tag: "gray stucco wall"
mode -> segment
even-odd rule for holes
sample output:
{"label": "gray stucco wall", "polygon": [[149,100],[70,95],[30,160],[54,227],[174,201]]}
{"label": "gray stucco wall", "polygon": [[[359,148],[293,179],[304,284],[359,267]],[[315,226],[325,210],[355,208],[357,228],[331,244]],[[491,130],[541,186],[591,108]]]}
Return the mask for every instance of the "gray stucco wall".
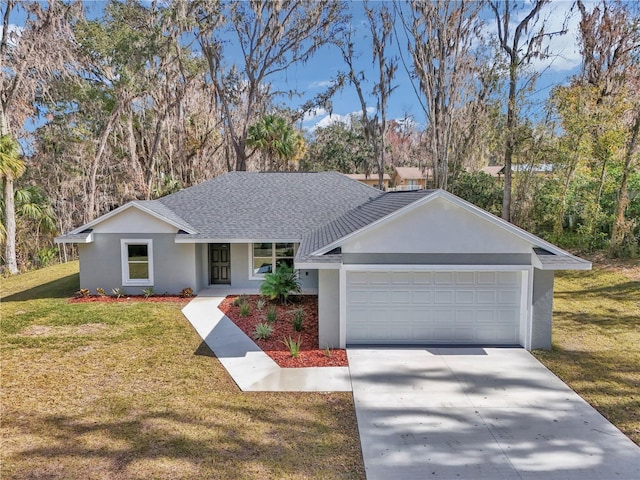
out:
{"label": "gray stucco wall", "polygon": [[196,292],[204,288],[208,285],[208,269],[206,268],[207,248],[207,244],[194,244],[195,251],[196,273]]}
{"label": "gray stucco wall", "polygon": [[531,349],[551,349],[552,327],[553,294],[554,280],[554,271],[534,269],[533,282],[532,315],[532,334]]}
{"label": "gray stucco wall", "polygon": [[320,270],[318,273],[318,281],[319,285],[318,300],[319,336],[319,347],[324,348],[328,346],[336,348],[340,345],[339,291],[339,271],[337,270]]}
{"label": "gray stucco wall", "polygon": [[152,239],[153,246],[154,291],[159,294],[166,293],[178,293],[184,288],[189,287],[197,290],[197,284],[195,258],[195,249],[193,244],[175,244],[175,234],[94,234],[94,242],[87,244],[78,244],[80,263],[80,288],[87,288],[94,294],[97,288],[102,288],[109,294],[113,288],[119,287],[129,294],[141,294],[143,289],[148,287],[134,286],[122,287],[121,239]]}
{"label": "gray stucco wall", "polygon": [[[263,280],[254,280],[249,278],[250,270],[249,265],[250,261],[249,244],[245,243],[232,243],[230,246],[231,272],[231,286],[235,288],[245,288],[249,290],[258,290]],[[202,249],[201,254],[198,259],[199,264],[198,269],[198,277],[203,289],[209,285],[209,263],[208,244],[200,244],[196,247]],[[317,290],[318,286],[318,275],[316,270],[300,270],[299,272],[301,285],[302,289]]]}

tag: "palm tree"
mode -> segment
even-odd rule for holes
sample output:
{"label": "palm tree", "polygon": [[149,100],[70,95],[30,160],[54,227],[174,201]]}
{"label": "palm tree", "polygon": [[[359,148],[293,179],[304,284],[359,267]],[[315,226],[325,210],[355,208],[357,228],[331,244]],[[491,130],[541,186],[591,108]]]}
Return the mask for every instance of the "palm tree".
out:
{"label": "palm tree", "polygon": [[[57,232],[55,214],[49,201],[40,189],[34,186],[29,186],[25,188],[15,190],[14,199],[16,222],[16,244],[22,247],[22,252],[33,258],[41,255],[40,242],[43,235],[47,235]],[[6,237],[3,214],[5,210],[4,205],[4,200],[0,198],[0,242],[4,242]],[[46,248],[43,250],[55,250]]]}
{"label": "palm tree", "polygon": [[300,158],[305,149],[304,140],[300,134],[281,117],[276,115],[267,115],[248,128],[248,134],[246,144],[249,148],[254,148],[263,152],[269,160],[271,170],[289,170],[290,167],[289,162],[294,162]]}
{"label": "palm tree", "polygon": [[14,186],[14,180],[22,175],[25,171],[26,167],[20,156],[20,148],[18,143],[9,135],[2,135],[0,138],[0,176],[2,179],[2,183],[4,202],[4,209],[3,213],[5,237],[5,260],[6,266],[10,273],[17,274],[18,272],[16,256],[16,228],[15,209]]}

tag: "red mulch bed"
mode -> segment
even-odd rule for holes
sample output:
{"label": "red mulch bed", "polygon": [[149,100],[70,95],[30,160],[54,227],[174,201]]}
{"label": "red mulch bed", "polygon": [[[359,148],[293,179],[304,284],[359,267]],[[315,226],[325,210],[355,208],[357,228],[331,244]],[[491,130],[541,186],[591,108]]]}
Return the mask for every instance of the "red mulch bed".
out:
{"label": "red mulch bed", "polygon": [[118,298],[114,296],[107,296],[91,295],[86,297],[80,296],[68,299],[70,303],[85,303],[100,302],[109,303],[122,302],[139,301],[151,303],[172,302],[188,303],[193,297],[189,298],[185,298],[174,295],[156,295],[145,298],[144,295],[123,295],[122,297]]}
{"label": "red mulch bed", "polygon": [[[318,330],[318,318],[317,297],[310,295],[297,295],[293,297],[292,304],[282,306],[278,303],[266,302],[261,312],[257,308],[257,301],[263,297],[256,295],[245,295],[244,297],[250,306],[250,314],[244,318],[240,314],[240,307],[233,304],[236,296],[227,296],[218,307],[223,312],[248,336],[253,339],[255,327],[258,323],[268,323],[265,318],[267,310],[271,305],[275,305],[277,310],[277,322],[269,324],[274,328],[271,336],[265,340],[258,340],[254,339],[255,343],[281,367],[286,368],[321,367],[337,367],[348,366],[346,351],[342,349],[330,349],[330,355],[323,349],[319,349]],[[282,341],[290,337],[296,341],[299,337],[302,341],[298,358],[292,357],[288,349]],[[296,332],[291,324],[296,309],[304,309],[304,318],[301,332]]]}

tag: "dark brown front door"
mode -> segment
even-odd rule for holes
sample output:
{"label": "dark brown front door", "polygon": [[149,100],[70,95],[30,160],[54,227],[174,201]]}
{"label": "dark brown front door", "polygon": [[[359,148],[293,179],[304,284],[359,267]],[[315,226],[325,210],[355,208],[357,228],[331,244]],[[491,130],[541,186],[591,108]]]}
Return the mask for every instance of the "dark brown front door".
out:
{"label": "dark brown front door", "polygon": [[209,250],[210,266],[210,284],[230,284],[230,244],[226,243],[227,244],[210,244]]}

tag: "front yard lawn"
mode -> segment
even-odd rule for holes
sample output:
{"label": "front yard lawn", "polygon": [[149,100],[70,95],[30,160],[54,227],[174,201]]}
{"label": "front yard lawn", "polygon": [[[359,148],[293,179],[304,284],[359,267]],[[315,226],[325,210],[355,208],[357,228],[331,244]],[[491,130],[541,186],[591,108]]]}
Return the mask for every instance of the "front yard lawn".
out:
{"label": "front yard lawn", "polygon": [[565,272],[556,276],[553,325],[553,349],[549,351],[535,351],[536,357],[636,443],[640,446],[640,265],[636,264],[611,267],[595,264],[592,272]]}
{"label": "front yard lawn", "polygon": [[68,299],[78,288],[77,261],[2,280],[0,332],[1,394],[0,461],[2,478],[120,478],[204,478],[208,479],[323,478],[363,479],[364,473],[352,397],[349,393],[241,393],[180,312],[184,303],[68,303]]}

